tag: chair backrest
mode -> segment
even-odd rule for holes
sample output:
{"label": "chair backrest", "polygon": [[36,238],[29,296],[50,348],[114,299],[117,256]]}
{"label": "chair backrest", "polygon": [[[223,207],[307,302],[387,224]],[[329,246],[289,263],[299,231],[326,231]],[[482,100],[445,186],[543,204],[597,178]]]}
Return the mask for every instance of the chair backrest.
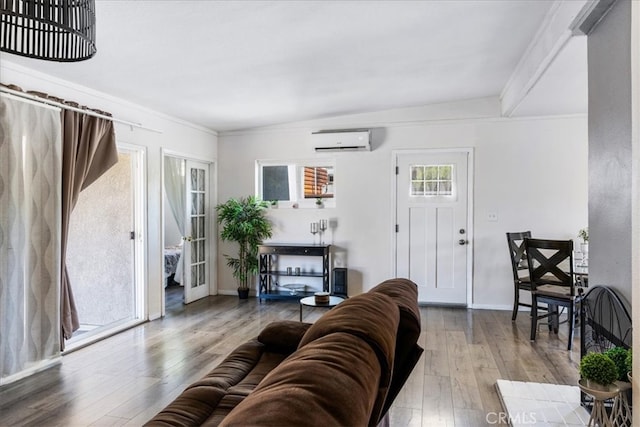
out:
{"label": "chair backrest", "polygon": [[570,288],[570,295],[574,296],[573,263],[573,240],[553,240],[525,238],[525,248],[529,266],[529,277],[531,282],[532,290],[535,290],[537,286],[549,284],[560,286],[564,286]]}
{"label": "chair backrest", "polygon": [[528,263],[524,243],[524,238],[531,238],[531,231],[526,231],[524,232],[510,232],[506,233],[508,245],[510,252],[513,276],[516,282],[522,279],[523,273],[528,274]]}

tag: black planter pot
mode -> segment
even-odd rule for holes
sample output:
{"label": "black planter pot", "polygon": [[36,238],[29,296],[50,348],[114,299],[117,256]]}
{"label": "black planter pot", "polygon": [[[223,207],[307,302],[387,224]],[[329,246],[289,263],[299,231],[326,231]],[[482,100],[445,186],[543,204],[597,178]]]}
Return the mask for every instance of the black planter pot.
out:
{"label": "black planter pot", "polygon": [[243,289],[237,288],[239,299],[248,299],[249,289]]}

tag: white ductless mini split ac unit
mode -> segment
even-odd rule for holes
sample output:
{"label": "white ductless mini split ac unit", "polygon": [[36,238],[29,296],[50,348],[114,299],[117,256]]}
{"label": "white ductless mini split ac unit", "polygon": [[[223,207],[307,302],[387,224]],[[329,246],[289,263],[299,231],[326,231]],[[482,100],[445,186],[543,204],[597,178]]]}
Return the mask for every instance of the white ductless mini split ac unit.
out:
{"label": "white ductless mini split ac unit", "polygon": [[371,129],[343,129],[341,130],[324,130],[312,132],[312,140],[313,146],[316,152],[336,151],[370,151]]}

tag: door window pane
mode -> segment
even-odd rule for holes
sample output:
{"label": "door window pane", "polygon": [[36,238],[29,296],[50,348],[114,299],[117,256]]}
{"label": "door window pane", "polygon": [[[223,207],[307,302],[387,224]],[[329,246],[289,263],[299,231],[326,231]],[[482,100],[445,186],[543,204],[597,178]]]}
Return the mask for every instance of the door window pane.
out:
{"label": "door window pane", "polygon": [[452,196],[454,187],[453,178],[453,165],[410,165],[410,172],[411,179],[410,186],[410,196],[416,197],[425,196]]}
{"label": "door window pane", "polygon": [[197,186],[198,180],[198,173],[197,169],[191,169],[191,174],[190,172],[191,180],[191,188],[195,190],[196,189],[198,188],[198,184]]}
{"label": "door window pane", "polygon": [[192,264],[198,262],[198,246],[196,241],[192,241],[191,244],[191,262]]}
{"label": "door window pane", "polygon": [[191,287],[194,288],[198,286],[198,265],[192,265],[191,268]]}
{"label": "door window pane", "polygon": [[191,236],[194,238],[199,237],[198,232],[198,217],[192,217],[191,220]]}
{"label": "door window pane", "polygon": [[198,240],[198,262],[204,262],[205,251],[204,248],[204,241],[200,240],[199,242]]}
{"label": "door window pane", "polygon": [[205,220],[204,217],[200,217],[198,220],[198,228],[197,237],[202,239],[206,237],[205,234],[205,228],[204,224]]}
{"label": "door window pane", "polygon": [[205,182],[205,171],[202,169],[198,169],[198,182],[197,187],[196,187],[198,191],[204,191]]}

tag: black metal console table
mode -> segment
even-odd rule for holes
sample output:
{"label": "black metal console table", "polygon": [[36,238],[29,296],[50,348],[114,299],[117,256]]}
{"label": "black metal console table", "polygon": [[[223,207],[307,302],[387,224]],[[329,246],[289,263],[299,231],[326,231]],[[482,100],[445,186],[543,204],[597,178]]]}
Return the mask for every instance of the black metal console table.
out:
{"label": "black metal console table", "polygon": [[323,291],[329,291],[329,269],[330,245],[283,244],[270,243],[272,244],[264,244],[259,246],[259,299],[279,299],[288,300],[293,299],[298,300],[304,297],[313,295],[313,292],[299,292],[294,295],[290,292],[277,289],[274,285],[274,278],[280,276],[293,277],[285,271],[278,270],[277,265],[277,257],[282,255],[297,256],[313,256],[322,257],[322,272],[301,272],[295,277],[311,277],[322,278]]}

